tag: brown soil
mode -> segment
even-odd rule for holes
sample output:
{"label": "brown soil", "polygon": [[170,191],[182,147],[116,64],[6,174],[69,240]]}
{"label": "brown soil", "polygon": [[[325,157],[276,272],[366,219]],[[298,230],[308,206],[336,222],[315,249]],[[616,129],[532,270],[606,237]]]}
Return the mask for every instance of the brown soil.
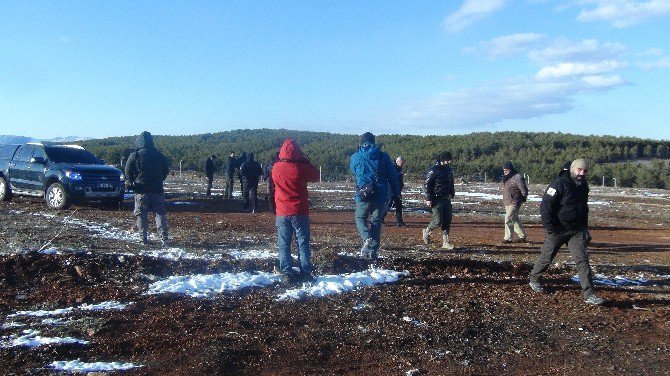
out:
{"label": "brown soil", "polygon": [[[134,302],[124,310],[73,312],[62,325],[44,325],[40,318],[22,319],[23,327],[0,326],[0,337],[6,338],[28,328],[40,329],[44,335],[81,338],[91,342],[87,345],[46,345],[35,348],[0,347],[0,374],[57,374],[48,365],[54,360],[111,361],[140,363],[144,367],[122,372],[131,375],[425,375],[480,374],[569,375],[580,374],[667,374],[670,357],[670,207],[669,192],[648,196],[632,191],[593,189],[591,199],[610,202],[606,205],[591,205],[591,263],[596,273],[648,279],[642,286],[596,286],[608,303],[599,307],[584,304],[577,284],[570,279],[576,272],[567,252],[563,249],[544,279],[551,293],[539,296],[529,290],[527,276],[542,241],[537,202],[528,202],[522,212],[531,244],[502,244],[501,206],[496,202],[456,198],[452,240],[458,247],[453,251],[440,251],[436,231],[430,248],[420,242],[420,232],[429,220],[417,189],[404,195],[408,208],[405,218],[408,227],[383,226],[380,267],[411,272],[397,283],[378,285],[328,297],[279,302],[274,299],[283,285],[200,298],[171,294],[143,295],[150,283],[169,276],[202,273],[273,270],[276,260],[239,260],[226,255],[226,249],[274,249],[274,217],[265,210],[257,214],[241,213],[241,201],[207,197],[193,193],[169,193],[168,213],[174,246],[193,253],[222,253],[219,259],[169,260],[139,255],[142,246],[124,239],[104,239],[89,227],[63,224],[67,218],[108,225],[124,231],[133,231],[132,203],[128,199],[121,210],[103,210],[94,205],[81,205],[60,213],[47,210],[42,200],[18,197],[0,204],[0,243],[5,254],[0,255],[0,317],[8,324],[7,316],[20,310],[55,309],[107,301]],[[350,192],[312,192],[311,216],[313,261],[319,274],[344,273],[367,269],[369,263],[353,256],[362,244],[354,226]],[[46,244],[61,254],[36,252]],[[341,189],[344,184],[323,184],[318,187]],[[497,186],[489,185],[489,193],[496,193]]]}

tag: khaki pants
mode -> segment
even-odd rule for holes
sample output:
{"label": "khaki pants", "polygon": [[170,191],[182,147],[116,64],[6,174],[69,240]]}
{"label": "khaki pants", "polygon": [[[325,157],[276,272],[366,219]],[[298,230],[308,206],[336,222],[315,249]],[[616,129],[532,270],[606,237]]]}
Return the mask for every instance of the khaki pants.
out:
{"label": "khaki pants", "polygon": [[519,220],[519,208],[515,205],[509,205],[505,207],[505,229],[504,240],[512,240],[512,230],[517,234],[519,238],[524,239],[526,236],[525,232]]}

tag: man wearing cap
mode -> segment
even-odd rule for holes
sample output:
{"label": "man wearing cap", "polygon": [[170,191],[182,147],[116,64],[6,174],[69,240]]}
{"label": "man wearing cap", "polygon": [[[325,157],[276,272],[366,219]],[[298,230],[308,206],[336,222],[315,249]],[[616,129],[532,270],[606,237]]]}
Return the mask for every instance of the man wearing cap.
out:
{"label": "man wearing cap", "polygon": [[528,192],[526,184],[521,174],[517,172],[513,164],[509,160],[503,164],[503,203],[505,211],[505,226],[503,243],[512,243],[512,233],[516,233],[519,238],[518,242],[527,242],[526,234],[519,219],[519,210],[523,201],[525,203]]}
{"label": "man wearing cap", "polygon": [[439,155],[439,160],[429,171],[426,176],[425,186],[426,198],[425,204],[432,209],[432,219],[427,228],[422,230],[422,239],[427,246],[430,241],[430,232],[435,228],[440,226],[442,233],[442,248],[449,250],[454,249],[454,245],[449,242],[449,236],[452,217],[452,206],[451,199],[455,196],[454,179],[454,174],[451,167],[452,157],[450,152],[444,152]]}
{"label": "man wearing cap", "polygon": [[588,229],[588,196],[589,190],[586,178],[588,167],[587,162],[583,159],[575,159],[570,166],[569,173],[561,171],[558,178],[547,187],[543,196],[540,210],[542,222],[546,232],[545,239],[530,275],[530,286],[533,291],[540,293],[545,292],[539,280],[543,272],[547,270],[559,249],[563,244],[567,244],[572,258],[576,265],[585,302],[589,304],[599,305],[604,303],[604,299],[595,294],[592,282],[592,274],[587,246],[591,238]]}
{"label": "man wearing cap", "polygon": [[355,217],[356,225],[363,242],[361,257],[376,260],[378,255],[381,227],[382,215],[389,196],[389,188],[392,197],[399,196],[400,192],[396,168],[393,162],[387,153],[381,151],[379,146],[375,144],[375,136],[369,131],[360,136],[360,148],[352,155],[350,163],[350,170],[355,176],[356,189],[355,200]]}

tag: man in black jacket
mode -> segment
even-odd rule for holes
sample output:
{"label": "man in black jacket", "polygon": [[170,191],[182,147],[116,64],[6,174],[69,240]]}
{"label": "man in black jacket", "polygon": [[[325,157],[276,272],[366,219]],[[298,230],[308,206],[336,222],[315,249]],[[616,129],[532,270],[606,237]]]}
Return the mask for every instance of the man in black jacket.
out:
{"label": "man in black jacket", "polygon": [[207,196],[211,195],[211,191],[215,169],[215,165],[214,163],[217,158],[216,155],[210,155],[212,156],[208,157],[205,163],[204,170],[205,168],[205,174],[207,178],[207,187],[206,194]]}
{"label": "man in black jacket", "polygon": [[545,240],[530,275],[530,287],[536,292],[541,293],[545,292],[539,280],[543,272],[548,269],[560,247],[567,243],[571,255],[576,265],[583,294],[586,303],[598,305],[604,303],[604,299],[597,296],[594,292],[592,281],[592,275],[587,247],[591,239],[588,229],[588,199],[589,189],[586,178],[588,167],[585,159],[576,159],[571,163],[569,171],[562,170],[557,179],[546,188],[540,208],[542,222],[546,232]]}
{"label": "man in black jacket", "polygon": [[263,173],[262,169],[259,163],[254,160],[254,153],[248,153],[246,157],[246,161],[241,165],[239,173],[242,183],[243,203],[244,209],[250,212],[255,213],[257,209],[257,191],[259,180]]}
{"label": "man in black jacket", "polygon": [[454,179],[453,171],[450,165],[452,160],[451,153],[447,152],[440,153],[439,162],[432,167],[427,174],[425,183],[426,199],[426,204],[432,209],[432,219],[427,228],[423,229],[422,234],[422,239],[427,246],[430,241],[430,232],[435,228],[440,226],[442,231],[443,248],[449,250],[454,249],[454,245],[449,242],[449,236],[452,217],[452,208],[451,199],[455,196]]}
{"label": "man in black jacket", "polygon": [[238,167],[237,163],[237,159],[234,152],[231,152],[227,159],[226,168],[226,185],[225,189],[224,198],[232,198],[232,196],[234,181],[235,172]]}
{"label": "man in black jacket", "polygon": [[[384,219],[387,213],[390,211],[391,207],[395,207],[396,226],[401,227],[406,225],[403,220],[402,213],[402,198],[400,193],[399,195],[390,197],[384,209],[384,213],[382,216],[382,222],[384,222]],[[405,158],[402,156],[398,156],[395,161],[395,166],[397,173],[400,192],[402,192],[404,185],[404,179],[403,166],[405,162]]]}
{"label": "man in black jacket", "polygon": [[135,141],[136,150],[130,154],[125,167],[125,174],[127,182],[133,187],[135,194],[135,204],[134,213],[143,244],[147,244],[148,212],[151,211],[155,213],[155,220],[163,245],[168,245],[168,224],[166,216],[163,183],[169,173],[169,163],[162,153],[155,148],[152,136],[149,132],[143,131]]}

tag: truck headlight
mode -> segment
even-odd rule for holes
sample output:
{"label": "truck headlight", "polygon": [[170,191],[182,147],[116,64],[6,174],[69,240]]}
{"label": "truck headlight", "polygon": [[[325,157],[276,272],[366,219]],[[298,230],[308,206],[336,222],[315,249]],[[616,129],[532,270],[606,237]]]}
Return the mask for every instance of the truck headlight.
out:
{"label": "truck headlight", "polygon": [[79,181],[83,179],[82,175],[80,173],[71,171],[66,171],[65,174],[70,180]]}

